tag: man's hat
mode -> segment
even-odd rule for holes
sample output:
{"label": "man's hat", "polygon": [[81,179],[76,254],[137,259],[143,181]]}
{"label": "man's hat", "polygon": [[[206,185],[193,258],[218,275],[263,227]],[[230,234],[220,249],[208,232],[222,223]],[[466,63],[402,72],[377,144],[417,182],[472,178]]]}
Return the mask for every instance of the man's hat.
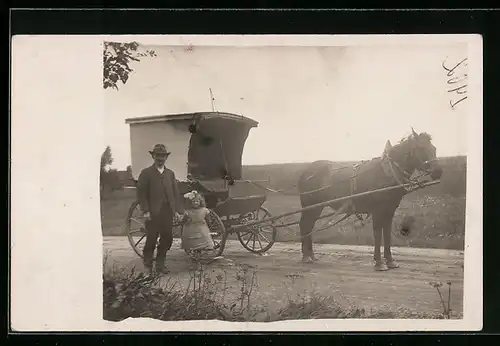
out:
{"label": "man's hat", "polygon": [[153,149],[153,150],[148,152],[152,155],[159,154],[170,155],[170,152],[168,152],[165,146],[166,145],[160,144],[156,144]]}

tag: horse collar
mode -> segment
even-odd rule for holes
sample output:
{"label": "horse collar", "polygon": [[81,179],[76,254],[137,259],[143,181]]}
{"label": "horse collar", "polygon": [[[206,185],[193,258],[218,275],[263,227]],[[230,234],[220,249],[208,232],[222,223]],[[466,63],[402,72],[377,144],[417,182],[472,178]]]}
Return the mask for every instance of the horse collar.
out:
{"label": "horse collar", "polygon": [[404,185],[404,183],[399,178],[397,173],[396,172],[394,166],[397,170],[403,174],[404,178],[404,179],[407,183],[410,180],[411,174],[409,173],[404,169],[392,158],[387,154],[382,158],[387,160],[389,166],[390,174],[396,181],[399,185]]}

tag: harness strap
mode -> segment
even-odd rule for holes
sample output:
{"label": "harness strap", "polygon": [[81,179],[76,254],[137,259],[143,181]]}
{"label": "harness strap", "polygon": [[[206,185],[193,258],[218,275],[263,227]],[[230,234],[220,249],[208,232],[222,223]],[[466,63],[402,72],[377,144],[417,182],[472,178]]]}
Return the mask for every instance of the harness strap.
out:
{"label": "harness strap", "polygon": [[[348,168],[348,166],[342,166],[340,167],[332,168],[333,164],[329,164],[330,168],[329,172],[330,174],[336,171]],[[315,177],[319,172],[317,171],[315,172],[314,172],[310,175],[305,178],[304,180],[309,180]]]}
{"label": "harness strap", "polygon": [[[420,183],[416,178],[412,179],[411,178],[411,174],[405,170],[390,157],[386,154],[382,159],[388,162],[388,164],[390,172],[387,172],[387,168],[386,170],[384,163],[382,163],[382,168],[386,174],[386,175],[391,176],[392,176],[399,185],[405,185],[403,184],[414,182],[418,187]],[[398,171],[402,173],[404,177],[403,178],[404,181],[402,182],[395,170],[394,167],[395,165],[398,170]],[[404,187],[404,189],[408,192],[412,191],[412,187]]]}
{"label": "harness strap", "polygon": [[393,162],[393,160],[392,159],[388,157],[388,161],[391,172],[393,177],[399,185],[403,185],[403,182],[399,179],[397,174],[396,173],[394,169]]}
{"label": "harness strap", "polygon": [[[407,183],[409,180],[410,174],[409,174],[403,169],[402,169],[386,152],[382,158],[382,163],[381,165],[383,170],[387,176],[392,176],[396,182],[400,185],[404,184],[398,176],[394,168],[394,166],[403,174],[406,181]],[[389,172],[387,171],[385,163],[386,161],[389,167]]]}
{"label": "harness strap", "polygon": [[403,173],[403,174],[408,181],[410,179],[412,174],[408,172],[404,169],[395,161],[391,158],[389,156],[389,159],[390,163],[398,168],[401,173]]}
{"label": "harness strap", "polygon": [[357,164],[353,166],[353,170],[352,175],[350,181],[351,190],[351,194],[355,194],[357,189],[357,174],[359,170],[360,166],[360,164]]}
{"label": "harness strap", "polygon": [[[352,175],[350,179],[350,194],[352,195],[356,194],[357,190],[357,175],[361,164],[357,164],[353,166],[353,170]],[[349,200],[349,208],[351,213],[355,212],[355,205],[353,199]],[[358,218],[360,217],[357,214]]]}

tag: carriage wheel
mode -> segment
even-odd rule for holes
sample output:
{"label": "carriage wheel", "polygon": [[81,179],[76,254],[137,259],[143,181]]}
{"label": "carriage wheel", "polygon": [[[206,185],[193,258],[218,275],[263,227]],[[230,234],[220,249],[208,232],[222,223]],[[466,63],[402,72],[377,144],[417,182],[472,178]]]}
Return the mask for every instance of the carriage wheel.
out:
{"label": "carriage wheel", "polygon": [[[131,246],[137,255],[143,258],[143,250],[146,240],[146,235],[145,220],[140,209],[139,201],[135,201],[129,209],[126,223],[126,227],[128,240]],[[178,233],[179,225],[174,222],[172,231],[174,238]]]}
{"label": "carriage wheel", "polygon": [[[273,245],[276,239],[277,229],[271,222],[267,223],[259,224],[252,226],[246,227],[237,233],[238,238],[243,247],[249,251],[255,253],[263,253],[269,250]],[[260,207],[258,210],[250,213],[240,215],[240,221],[242,224],[253,221],[262,220],[269,218],[273,215],[264,207]]]}
{"label": "carriage wheel", "polygon": [[211,235],[214,242],[215,246],[214,250],[208,250],[196,251],[185,249],[186,254],[191,257],[195,261],[200,262],[208,264],[215,260],[216,257],[221,256],[224,250],[227,237],[227,233],[224,225],[222,221],[218,215],[211,209],[210,212],[205,219],[210,230]]}

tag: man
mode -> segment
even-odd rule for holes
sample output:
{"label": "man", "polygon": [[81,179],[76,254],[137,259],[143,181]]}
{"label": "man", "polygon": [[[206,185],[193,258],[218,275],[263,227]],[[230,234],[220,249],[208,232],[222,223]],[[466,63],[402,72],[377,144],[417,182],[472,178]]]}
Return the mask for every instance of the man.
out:
{"label": "man", "polygon": [[147,232],[146,241],[143,252],[144,258],[144,264],[148,271],[152,271],[153,263],[153,255],[158,237],[160,238],[158,243],[156,261],[156,271],[159,273],[167,273],[165,266],[165,261],[166,253],[171,247],[173,240],[172,230],[174,217],[178,218],[183,211],[182,201],[174,172],[165,167],[165,163],[170,153],[163,144],[156,144],[153,150],[149,151],[154,161],[152,165],[142,170],[138,178],[137,191],[137,195],[140,206],[146,220],[146,228]]}

